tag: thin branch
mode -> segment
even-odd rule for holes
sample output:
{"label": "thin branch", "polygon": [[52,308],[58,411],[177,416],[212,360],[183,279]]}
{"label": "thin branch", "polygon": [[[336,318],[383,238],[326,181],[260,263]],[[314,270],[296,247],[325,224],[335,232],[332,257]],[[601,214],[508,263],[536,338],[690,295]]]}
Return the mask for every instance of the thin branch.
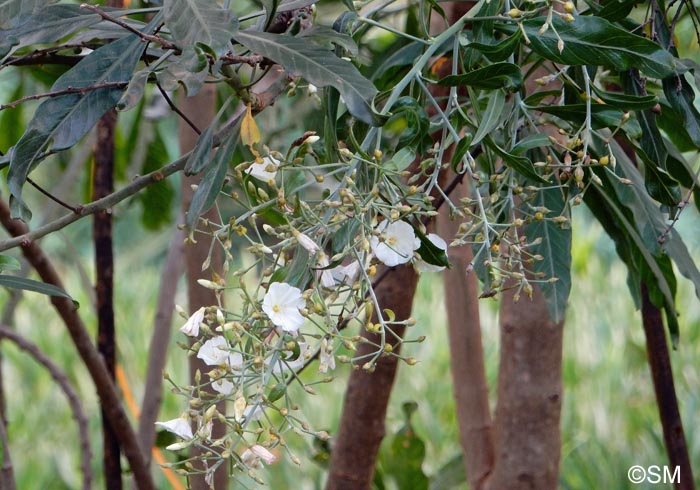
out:
{"label": "thin branch", "polygon": [[164,48],[180,52],[180,48],[173,43],[159,36],[146,34],[137,29],[125,22],[108,14],[100,9],[99,7],[87,4],[81,4],[80,7],[94,12],[105,20],[111,22],[140,37],[142,40],[152,42],[160,45]]}
{"label": "thin branch", "polygon": [[7,422],[3,414],[0,421],[0,441],[2,444],[2,451],[3,459],[0,471],[0,487],[3,490],[16,490],[16,483],[14,475],[14,471],[9,448],[9,441],[7,431]]}
{"label": "thin branch", "polygon": [[201,135],[202,131],[176,106],[165,90],[164,90],[159,82],[156,82],[156,85],[159,91],[173,112],[175,112],[193,131],[199,135]]}
{"label": "thin branch", "polygon": [[44,189],[31,179],[32,178],[27,177],[26,181],[47,197],[61,206],[74,212],[75,213],[79,213],[78,208],[70,205],[53,195]]}
{"label": "thin branch", "polygon": [[[77,208],[77,212],[68,214],[30,231],[25,227],[23,232],[10,239],[0,241],[0,252],[19,246],[28,246],[31,242],[48,234],[61,229],[78,220],[102,210],[108,209],[153,184],[162,180],[183,169],[192,151],[190,151],[169,164],[145,175],[133,179],[131,183],[119,190],[103,198]],[[273,81],[260,93],[256,94],[257,103],[253,113],[257,114],[273,103],[277,95],[283,92],[286,85],[286,79],[282,76],[279,80]],[[244,115],[245,106],[239,106],[235,113],[223,127],[214,135],[213,147],[218,147],[232,132]]]}
{"label": "thin branch", "polygon": [[6,104],[0,106],[0,111],[17,106],[25,102],[33,100],[38,100],[44,98],[55,97],[70,94],[83,94],[90,91],[108,88],[122,88],[127,86],[129,82],[105,82],[100,84],[83,87],[69,87],[65,89],[39,94],[30,95]]}
{"label": "thin branch", "polygon": [[4,325],[0,325],[0,337],[15,343],[19,348],[31,356],[48,371],[54,380],[59,386],[67,398],[77,425],[80,443],[81,469],[83,475],[82,486],[83,490],[88,490],[92,487],[93,475],[91,465],[92,453],[88,429],[89,423],[88,418],[84,411],[79,398],[68,377],[56,364],[41,351],[39,347]]}
{"label": "thin branch", "polygon": [[[135,433],[126,414],[123,409],[119,395],[102,358],[93,343],[90,335],[73,302],[67,298],[54,296],[50,299],[65,325],[71,338],[91,377],[100,400],[111,423],[114,427],[125,456],[130,464],[131,470],[141,490],[155,490],[155,485],[140,449]],[[22,252],[28,261],[35,269],[43,281],[63,289],[61,278],[51,262],[36,242],[24,240]],[[0,199],[0,222],[12,236],[23,236],[29,233],[27,226],[20,221],[11,219],[9,206],[5,201]]]}
{"label": "thin branch", "polygon": [[[24,65],[31,60],[36,61],[37,59],[44,60],[48,55],[52,55],[57,52],[70,49],[81,48],[96,49],[98,45],[86,43],[71,43],[42,49],[35,50],[30,53],[19,56],[9,58],[7,62],[3,63],[3,66],[18,65]],[[79,60],[83,56],[77,55],[68,57],[71,59],[76,58]]]}

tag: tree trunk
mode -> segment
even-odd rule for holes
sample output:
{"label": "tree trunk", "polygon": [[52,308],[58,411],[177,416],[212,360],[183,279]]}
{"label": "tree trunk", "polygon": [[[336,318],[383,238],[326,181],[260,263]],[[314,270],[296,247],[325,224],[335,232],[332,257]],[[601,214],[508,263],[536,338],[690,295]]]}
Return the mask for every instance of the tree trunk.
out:
{"label": "tree trunk", "polygon": [[[471,247],[461,247],[448,250],[451,268],[444,271],[445,303],[447,311],[451,369],[461,447],[463,451],[465,470],[471,489],[481,489],[484,480],[491,470],[494,459],[494,446],[488,387],[486,379],[478,300],[478,286],[476,274],[466,272],[473,257]],[[447,207],[442,207],[437,224],[438,234],[448,240],[456,235],[459,221],[449,221]],[[469,194],[467,184],[462,184],[453,194],[455,201]]]}
{"label": "tree trunk", "polygon": [[[202,235],[196,242],[185,245],[185,270],[189,308],[191,313],[202,307],[217,305],[217,299],[214,292],[199,285],[196,280],[203,278],[202,265],[208,257],[210,242]],[[182,112],[199,128],[206,128],[216,116],[216,86],[206,85],[197,96],[184,99],[181,108]],[[193,148],[198,136],[189,125],[181,120],[179,133],[180,139],[180,148],[183,153]],[[182,204],[185,214],[189,208],[193,194],[192,185],[198,183],[202,176],[183,177],[182,184]],[[228,477],[226,464],[222,464],[216,471],[213,484],[216,489],[226,489]],[[190,356],[190,380],[193,384],[196,371],[207,372],[211,369],[195,356]],[[203,474],[190,477],[191,489],[196,490],[205,490],[210,487],[205,483]],[[211,269],[221,271],[223,259],[220,249],[215,246],[212,254]],[[215,423],[212,432],[212,438],[222,438],[225,432],[225,425]],[[212,209],[201,217],[213,220],[218,220],[215,210]],[[225,402],[221,402],[217,408],[221,414],[225,414]],[[193,447],[192,456],[201,455],[201,450]],[[197,469],[204,469],[199,465]]]}
{"label": "tree trunk", "polygon": [[[393,356],[379,358],[374,373],[369,373],[360,368],[352,372],[347,387],[340,426],[331,455],[330,470],[325,490],[362,490],[371,488],[379,446],[385,434],[385,415],[397,369],[398,359]],[[404,320],[410,317],[418,277],[411,264],[391,269],[375,289],[377,300],[382,309],[389,308],[395,312],[397,321]],[[358,357],[372,352],[377,348],[366,343],[361,343],[356,351]],[[363,330],[362,336],[374,343],[380,343],[379,336]],[[401,338],[404,333],[404,327],[395,326],[395,332]],[[395,341],[392,335],[391,340],[392,346]]]}
{"label": "tree trunk", "polygon": [[675,468],[679,468],[680,476],[679,481],[674,481],[674,488],[678,490],[695,490],[693,474],[674,385],[673,374],[663,320],[661,312],[651,301],[647,286],[643,283],[641,287],[643,325],[646,339],[648,359],[656,396],[657,405],[662,426],[665,445],[669,459],[670,470],[673,475]]}
{"label": "tree trunk", "polygon": [[494,419],[495,453],[495,463],[484,488],[491,490],[523,490],[530,489],[545,490],[558,488],[558,474],[560,454],[560,415],[562,399],[562,381],[561,377],[562,357],[563,323],[555,323],[550,319],[544,298],[539,288],[533,284],[533,297],[531,301],[524,296],[515,303],[513,289],[503,292],[500,313],[501,345],[497,396],[498,400]]}
{"label": "tree trunk", "polygon": [[[115,375],[116,363],[116,344],[113,293],[113,279],[114,271],[111,210],[95,213],[93,224],[96,278],[95,289],[98,327],[97,338],[97,346],[113,379]],[[116,111],[110,110],[98,121],[93,172],[93,201],[111,194],[114,189],[113,175],[114,169],[114,135],[117,119]],[[119,442],[102,408],[103,448],[103,464],[105,480],[105,487],[109,490],[118,490],[122,488],[122,481]]]}

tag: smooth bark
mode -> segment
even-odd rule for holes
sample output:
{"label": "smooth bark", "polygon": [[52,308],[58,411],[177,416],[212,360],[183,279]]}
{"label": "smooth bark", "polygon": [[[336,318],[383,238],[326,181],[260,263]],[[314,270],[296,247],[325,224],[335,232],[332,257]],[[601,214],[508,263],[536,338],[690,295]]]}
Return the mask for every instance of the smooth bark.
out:
{"label": "smooth bark", "polygon": [[[96,278],[95,286],[96,308],[98,326],[97,331],[97,347],[105,362],[108,371],[114,380],[116,365],[116,339],[114,313],[114,260],[112,234],[112,221],[111,210],[104,210],[94,214],[93,226]],[[101,117],[97,124],[97,138],[94,155],[93,180],[92,178],[93,190],[92,200],[100,199],[112,193],[114,189],[114,166],[115,134],[117,115],[115,111],[111,110]],[[108,421],[104,408],[102,408],[103,454],[103,462],[105,486],[108,490],[120,490],[122,486],[122,474],[119,443],[114,429]]]}
{"label": "smooth bark", "polygon": [[643,325],[646,339],[648,360],[655,392],[657,405],[662,426],[665,445],[669,460],[671,474],[679,467],[680,473],[679,481],[674,481],[674,489],[679,490],[695,490],[692,469],[674,384],[673,374],[663,320],[662,313],[651,301],[647,286],[642,284],[641,289]]}
{"label": "smooth bark", "polygon": [[[217,298],[214,292],[197,284],[197,279],[211,279],[210,272],[202,272],[202,266],[207,259],[210,249],[210,239],[205,235],[196,235],[197,243],[187,243],[184,250],[184,259],[187,294],[190,314],[202,307],[217,305]],[[208,85],[197,95],[183,100],[180,109],[197,128],[206,128],[216,116],[216,86]],[[183,153],[192,149],[196,143],[198,135],[187,123],[181,122],[179,131],[181,152]],[[183,177],[181,190],[183,211],[187,213],[193,194],[192,186],[199,182],[201,176]],[[214,487],[224,489],[228,483],[227,464],[221,464],[215,473],[214,480]],[[189,358],[191,383],[195,383],[194,378],[197,371],[207,372],[211,369],[194,355]],[[210,264],[211,270],[222,272],[223,257],[219,247],[214,245]],[[193,475],[190,479],[191,489],[196,490],[208,490],[209,486],[204,482],[204,475]],[[225,433],[226,426],[215,422],[212,432],[212,439],[222,438]],[[213,207],[201,218],[218,221],[218,217]],[[220,402],[217,407],[220,413],[225,413],[225,402]],[[200,449],[195,447],[191,452],[191,456],[198,456],[202,454]],[[199,471],[205,468],[198,463],[196,467]]]}
{"label": "smooth bark", "polygon": [[[451,267],[443,272],[443,276],[448,324],[451,370],[461,446],[463,451],[465,470],[471,489],[480,489],[494,462],[494,442],[488,388],[485,372],[484,355],[482,341],[478,299],[478,284],[475,272],[467,272],[473,257],[470,247],[451,248],[448,253]],[[437,224],[438,235],[447,239],[456,235],[460,221],[449,221],[449,209],[442,208]],[[464,184],[452,192],[455,200],[468,195],[468,186]]]}
{"label": "smooth bark", "polygon": [[[369,373],[360,368],[352,372],[347,387],[340,425],[331,456],[330,470],[325,490],[361,490],[371,488],[379,446],[385,434],[385,417],[388,403],[399,362],[393,355],[379,358],[374,373]],[[389,271],[384,279],[374,290],[381,309],[388,308],[394,311],[397,320],[404,320],[410,317],[418,276],[411,265],[397,267]],[[357,349],[356,358],[376,351],[376,347],[362,342]],[[375,344],[380,341],[379,335],[363,330],[362,336]],[[395,332],[401,338],[404,333],[404,327],[395,326]],[[396,341],[393,336],[387,335],[387,339],[394,345]],[[400,351],[398,346],[394,352]],[[361,367],[364,361],[359,361]]]}
{"label": "smooth bark", "polygon": [[560,416],[562,400],[562,359],[563,323],[554,323],[549,316],[544,297],[538,287],[534,285],[532,301],[523,294],[518,303],[514,301],[514,289],[506,290],[502,296],[500,314],[500,354],[496,412],[494,419],[495,459],[493,468],[484,487],[488,490],[523,490],[530,489],[545,490],[558,488],[558,472],[561,446],[560,439]]}

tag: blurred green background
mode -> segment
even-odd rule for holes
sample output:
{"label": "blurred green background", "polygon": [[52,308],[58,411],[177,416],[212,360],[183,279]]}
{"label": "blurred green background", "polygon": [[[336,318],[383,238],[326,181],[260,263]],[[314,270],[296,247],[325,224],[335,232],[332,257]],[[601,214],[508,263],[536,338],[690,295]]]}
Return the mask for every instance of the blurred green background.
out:
{"label": "blurred green background", "polygon": [[[617,261],[611,242],[591,220],[585,209],[577,209],[574,216],[573,287],[565,331],[561,488],[640,488],[627,482],[627,468],[632,465],[667,464],[648,368],[640,317],[628,294],[625,269]],[[8,342],[2,342],[3,370],[12,455],[19,488],[78,488],[79,480],[76,429],[65,400],[46,372]],[[460,453],[449,365],[442,283],[439,274],[425,274],[420,283],[411,336],[426,335],[425,343],[407,345],[404,353],[420,360],[416,366],[401,365],[387,420],[389,437],[403,426],[402,402],[415,401],[419,406],[412,423],[427,449],[423,469],[428,476],[439,477],[444,466]],[[137,209],[127,207],[116,212],[116,293],[119,358],[138,401],[142,395],[142,385],[163,257],[169,239],[168,232],[148,233],[135,224]],[[16,310],[14,328],[37,344],[66,371],[75,383],[90,415],[95,453],[100,450],[98,407],[94,390],[65,330],[45,297],[27,292]],[[683,281],[678,291],[682,330],[680,346],[672,354],[677,389],[692,461],[700,461],[700,393],[700,373],[697,362],[700,355],[700,307],[689,284]],[[85,287],[93,274],[89,237],[90,220],[84,220],[43,241],[65,278],[67,290],[80,301],[82,318],[94,329],[94,311]],[[321,488],[324,468],[312,460],[313,440],[289,435],[290,449],[303,461],[299,468],[285,458],[260,473],[274,488]],[[348,365],[338,365],[334,383],[317,385],[317,396],[297,394],[296,399],[314,428],[335,431],[339,417]],[[496,300],[480,300],[488,382],[493,393],[497,375],[498,336]],[[185,339],[177,331],[173,336],[167,370],[176,381],[187,382],[187,361],[175,341]],[[699,257],[700,231],[697,218],[692,210],[681,219],[680,228],[695,257]],[[160,420],[176,417],[183,411],[182,399],[166,392]],[[385,446],[380,465],[392,465]],[[1,292],[0,308],[8,301],[9,293]],[[186,305],[182,286],[176,303]],[[97,456],[92,463],[99,476],[100,464]],[[159,475],[160,488],[168,488],[167,482]],[[391,476],[384,477],[387,488],[392,488]],[[174,329],[183,321],[176,317]]]}

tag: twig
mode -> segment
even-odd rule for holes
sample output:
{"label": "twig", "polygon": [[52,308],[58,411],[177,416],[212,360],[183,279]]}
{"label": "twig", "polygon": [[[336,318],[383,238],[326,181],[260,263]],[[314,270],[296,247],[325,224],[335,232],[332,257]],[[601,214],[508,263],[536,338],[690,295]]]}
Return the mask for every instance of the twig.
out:
{"label": "twig", "polygon": [[156,82],[156,85],[159,91],[173,112],[175,112],[194,132],[201,136],[202,131],[176,106],[165,90],[164,90],[159,82]]}
{"label": "twig", "polygon": [[161,281],[154,324],[150,342],[148,363],[138,431],[139,439],[144,455],[149,455],[154,444],[156,435],[154,423],[157,419],[162,397],[163,370],[166,364],[174,305],[174,300],[178,282],[184,271],[184,243],[185,233],[181,230],[176,230],[171,240],[165,262],[161,274]]}
{"label": "twig", "polygon": [[[120,444],[141,490],[155,490],[155,485],[149,470],[146,466],[138,441],[127,416],[122,407],[119,395],[101,356],[95,347],[84,323],[77,312],[77,308],[69,298],[53,296],[51,301],[64,323],[78,352],[87,368],[106,413],[119,438]],[[22,252],[28,261],[35,269],[44,282],[63,288],[61,278],[51,262],[37,243],[24,240]],[[11,219],[9,206],[5,201],[0,199],[0,222],[12,236],[22,236],[29,233],[27,226],[20,221]]]}
{"label": "twig", "polygon": [[[16,234],[14,238],[0,241],[0,252],[22,245],[27,246],[33,241],[55,231],[59,230],[84,217],[109,208],[128,198],[143,189],[183,169],[191,153],[190,151],[169,164],[145,175],[135,178],[132,182],[121,189],[103,198],[77,208],[77,212],[65,215],[57,219],[30,231],[24,225],[23,232]],[[277,95],[283,92],[287,80],[283,78],[272,83],[262,92],[256,95],[258,102],[253,113],[257,113],[273,103]],[[214,135],[213,147],[218,147],[232,132],[244,115],[244,111],[240,106],[225,126]]]}
{"label": "twig", "polygon": [[83,94],[90,91],[108,88],[122,88],[128,85],[128,82],[118,81],[120,82],[104,82],[100,84],[83,87],[69,87],[65,89],[39,94],[30,95],[6,104],[0,106],[0,111],[14,107],[28,101],[37,100],[44,98],[55,97],[70,94]]}
{"label": "twig", "polygon": [[47,197],[55,202],[61,206],[74,212],[75,213],[79,213],[78,207],[74,207],[64,202],[44,189],[31,179],[32,178],[27,177],[27,182],[33,186],[39,191]]}
{"label": "twig", "polygon": [[146,34],[123,21],[108,14],[100,9],[99,7],[87,4],[81,4],[81,8],[87,9],[93,11],[105,20],[113,23],[135,34],[145,41],[153,42],[160,45],[164,48],[180,52],[180,48],[173,43],[159,36]]}
{"label": "twig", "polygon": [[220,59],[224,64],[247,64],[251,66],[255,66],[261,63],[265,59],[263,56],[255,54],[251,55],[243,55],[226,54],[220,57]]}
{"label": "twig", "polygon": [[[29,64],[27,63],[31,60],[36,61],[37,59],[44,60],[47,56],[66,49],[83,48],[95,49],[97,46],[86,43],[75,43],[73,44],[67,44],[41,49],[35,50],[27,54],[15,57],[11,57],[8,61],[3,64],[4,66]],[[83,56],[64,56],[67,58],[79,60]]]}
{"label": "twig", "polygon": [[27,353],[46,369],[64,393],[68,401],[78,428],[78,433],[80,442],[81,470],[83,474],[82,486],[83,490],[89,490],[92,484],[93,476],[91,464],[92,454],[88,430],[89,422],[80,402],[80,400],[67,375],[33,343],[23,337],[5,325],[0,325],[0,337],[15,343],[19,348]]}

